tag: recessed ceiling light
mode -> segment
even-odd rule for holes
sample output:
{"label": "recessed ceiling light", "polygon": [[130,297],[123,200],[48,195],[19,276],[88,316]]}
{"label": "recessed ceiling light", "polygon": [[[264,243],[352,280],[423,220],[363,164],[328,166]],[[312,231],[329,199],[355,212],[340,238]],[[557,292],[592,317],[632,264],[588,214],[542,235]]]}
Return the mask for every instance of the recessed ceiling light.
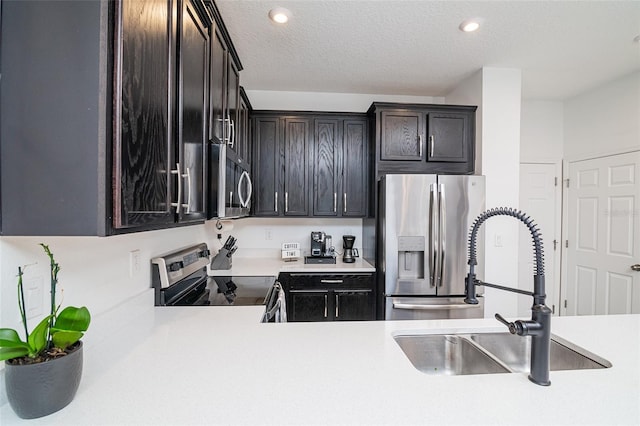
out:
{"label": "recessed ceiling light", "polygon": [[478,30],[480,26],[480,20],[478,19],[468,19],[464,21],[459,25],[459,29],[464,32],[472,32]]}
{"label": "recessed ceiling light", "polygon": [[281,24],[287,23],[291,15],[291,13],[288,9],[280,7],[276,7],[278,8],[271,9],[268,14],[270,19],[275,22]]}

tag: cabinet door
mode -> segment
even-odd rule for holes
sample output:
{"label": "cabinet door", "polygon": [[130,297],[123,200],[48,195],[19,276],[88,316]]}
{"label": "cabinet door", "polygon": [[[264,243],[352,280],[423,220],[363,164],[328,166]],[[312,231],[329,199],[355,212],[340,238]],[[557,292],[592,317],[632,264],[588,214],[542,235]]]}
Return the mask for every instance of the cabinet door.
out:
{"label": "cabinet door", "polygon": [[237,156],[246,163],[250,164],[249,136],[249,112],[247,104],[244,99],[240,96],[238,111],[238,123],[236,127],[236,148]]}
{"label": "cabinet door", "polygon": [[238,119],[239,99],[239,73],[230,56],[228,56],[227,63],[227,86],[226,113],[227,125],[229,130],[228,143],[228,147],[235,152],[237,152],[238,129],[239,125]]}
{"label": "cabinet door", "polygon": [[178,210],[180,221],[201,220],[205,218],[205,202],[204,198],[205,178],[204,160],[207,141],[207,122],[206,117],[208,98],[208,85],[209,41],[208,32],[190,1],[186,0],[183,4],[179,30],[180,35],[178,55],[179,59],[178,124],[179,174],[175,178],[181,198]]}
{"label": "cabinet door", "polygon": [[281,165],[281,146],[279,142],[281,133],[280,120],[276,117],[256,117],[253,124],[254,132],[254,142],[253,167],[255,180],[254,191],[254,216],[278,216],[283,211],[279,205],[283,196],[280,186],[282,172]]}
{"label": "cabinet door", "polygon": [[420,162],[423,158],[423,145],[422,140],[423,114],[418,112],[404,111],[382,111],[381,116],[380,161],[415,161]]}
{"label": "cabinet door", "polygon": [[287,308],[289,320],[293,322],[314,321],[326,321],[330,320],[329,315],[329,292],[323,291],[318,292],[308,291],[300,291],[292,290],[290,293],[290,301]]}
{"label": "cabinet door", "polygon": [[339,157],[338,155],[340,147],[339,140],[339,121],[330,119],[316,119],[314,122],[313,165],[313,216],[338,216],[338,198],[340,190],[338,184],[339,172],[338,168],[339,164]]}
{"label": "cabinet door", "polygon": [[284,154],[284,216],[309,216],[309,211],[308,171],[309,169],[309,119],[301,118],[285,118]]}
{"label": "cabinet door", "polygon": [[117,24],[120,35],[117,39],[115,67],[116,72],[114,92],[115,102],[114,133],[115,144],[114,165],[114,228],[124,228],[146,224],[150,225],[172,223],[174,218],[170,205],[169,184],[170,159],[168,154],[171,137],[169,133],[169,65],[168,47],[170,38],[167,24],[171,12],[168,0],[152,0],[143,2],[130,0],[115,3],[119,10],[120,20]]}
{"label": "cabinet door", "polygon": [[458,162],[463,163],[468,161],[468,153],[469,145],[468,138],[469,114],[444,113],[434,112],[427,114],[427,132],[428,136],[427,140],[428,144],[427,161],[434,162]]}
{"label": "cabinet door", "polygon": [[367,132],[367,120],[345,120],[343,126],[342,186],[342,193],[339,201],[341,204],[341,215],[347,217],[362,217],[366,216],[367,210],[368,177]]}
{"label": "cabinet door", "polygon": [[217,28],[212,27],[211,33],[209,82],[210,84],[209,92],[210,96],[209,100],[210,104],[209,115],[209,138],[215,143],[226,143],[226,135],[227,129],[225,117],[226,78],[227,66],[227,49]]}
{"label": "cabinet door", "polygon": [[375,313],[373,299],[373,290],[336,290],[333,294],[335,306],[334,316],[337,321],[360,320],[375,320]]}

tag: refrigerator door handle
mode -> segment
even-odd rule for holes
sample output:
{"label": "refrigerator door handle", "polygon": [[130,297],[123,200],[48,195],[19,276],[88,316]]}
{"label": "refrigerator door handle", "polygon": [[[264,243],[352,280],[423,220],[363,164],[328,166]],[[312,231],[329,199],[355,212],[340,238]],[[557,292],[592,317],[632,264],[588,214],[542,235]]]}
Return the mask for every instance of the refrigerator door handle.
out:
{"label": "refrigerator door handle", "polygon": [[437,262],[437,236],[433,234],[436,232],[436,227],[437,215],[435,211],[435,207],[437,200],[437,192],[436,184],[434,183],[430,185],[429,210],[429,224],[428,249],[429,279],[430,287],[435,287],[436,283],[437,275],[435,270]]}
{"label": "refrigerator door handle", "polygon": [[439,247],[438,276],[438,283],[441,288],[445,279],[445,269],[446,237],[446,209],[445,188],[445,184],[438,184],[439,195],[438,199],[439,209]]}
{"label": "refrigerator door handle", "polygon": [[394,301],[393,306],[394,309],[415,310],[425,310],[462,309],[471,309],[478,308],[478,305],[466,304],[467,303],[455,304],[422,304],[400,303],[395,303]]}

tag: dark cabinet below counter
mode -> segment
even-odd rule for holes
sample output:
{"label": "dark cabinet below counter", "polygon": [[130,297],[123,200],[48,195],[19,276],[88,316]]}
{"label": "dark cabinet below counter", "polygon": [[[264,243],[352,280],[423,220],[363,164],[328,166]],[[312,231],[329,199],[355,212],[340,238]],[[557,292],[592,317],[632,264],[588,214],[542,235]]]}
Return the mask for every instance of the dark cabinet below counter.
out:
{"label": "dark cabinet below counter", "polygon": [[288,322],[374,320],[375,320],[375,300],[374,273],[355,273],[347,274],[325,273],[281,273],[279,279],[285,291],[286,297]]}

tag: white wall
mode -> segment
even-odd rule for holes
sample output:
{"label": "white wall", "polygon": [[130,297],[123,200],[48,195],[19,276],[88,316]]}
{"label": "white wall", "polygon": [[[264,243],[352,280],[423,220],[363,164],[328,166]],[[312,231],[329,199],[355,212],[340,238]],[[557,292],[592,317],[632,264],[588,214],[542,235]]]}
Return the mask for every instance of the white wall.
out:
{"label": "white wall", "polygon": [[564,152],[565,160],[571,161],[631,151],[640,149],[640,72],[636,72],[611,82],[596,89],[577,96],[566,101],[564,107]]}
{"label": "white wall", "polygon": [[[484,68],[461,84],[445,98],[447,103],[478,104],[480,129],[477,150],[480,155],[480,166],[475,171],[486,176],[486,207],[517,207],[519,200],[520,116],[521,98],[521,71],[516,69]],[[485,226],[485,281],[514,287],[518,287],[518,230],[519,222],[512,218],[498,217],[488,220]],[[515,316],[517,312],[517,300],[515,294],[488,288],[485,291],[485,316],[490,317],[498,312],[506,316]]]}
{"label": "white wall", "polygon": [[409,96],[387,95],[307,92],[245,90],[254,109],[279,110],[312,111],[351,112],[366,112],[373,101],[384,102],[427,103],[443,103],[444,98],[427,96]]}
{"label": "white wall", "polygon": [[535,101],[522,101],[521,123],[520,162],[531,163],[559,163],[563,157],[564,119],[564,104],[560,101]]}

